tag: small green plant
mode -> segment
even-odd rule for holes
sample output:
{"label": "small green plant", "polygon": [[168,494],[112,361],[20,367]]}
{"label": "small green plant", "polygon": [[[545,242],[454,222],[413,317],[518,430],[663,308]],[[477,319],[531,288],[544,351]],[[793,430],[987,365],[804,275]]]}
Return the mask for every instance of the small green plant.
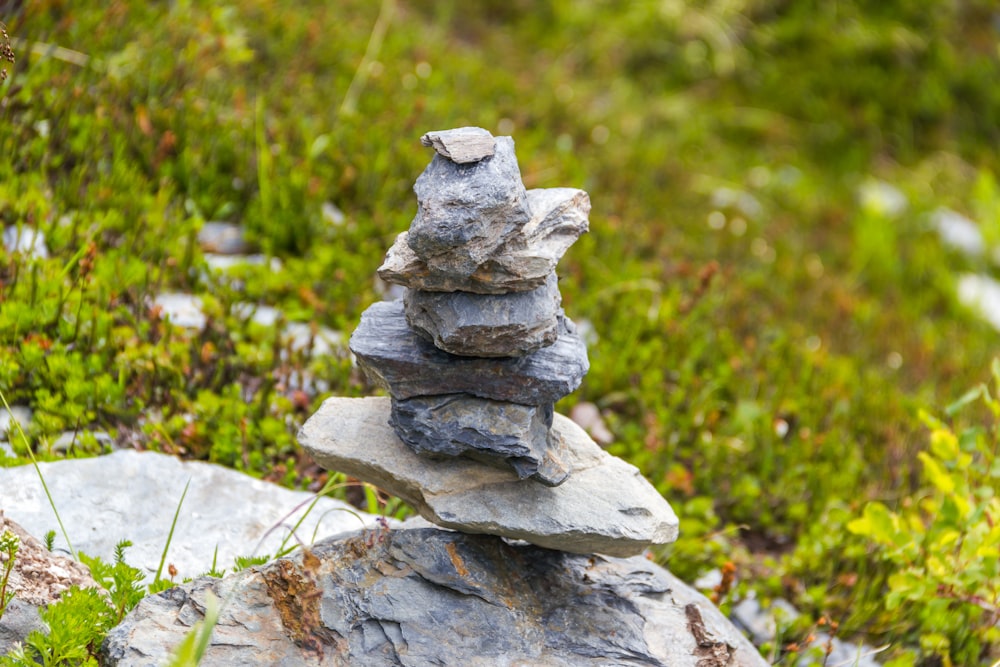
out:
{"label": "small green plant", "polygon": [[93,557],[80,553],[80,559],[90,570],[93,577],[109,594],[109,601],[114,611],[116,622],[120,622],[124,617],[146,594],[146,590],[142,585],[143,575],[140,570],[127,564],[125,560],[125,550],[133,544],[127,540],[122,540],[116,544],[113,564],[109,564],[98,557]]}
{"label": "small green plant", "polygon": [[17,535],[6,529],[0,537],[0,554],[3,558],[3,562],[0,566],[0,617],[1,619],[9,603],[14,598],[14,593],[7,591],[9,580],[14,568],[16,555],[19,549],[20,544],[20,540]]}
{"label": "small green plant", "polygon": [[[884,608],[909,620],[909,630],[924,654],[938,658],[943,664],[979,664],[989,654],[995,659],[1000,643],[1000,500],[1000,402],[984,383],[972,390],[947,409],[949,417],[977,402],[987,409],[990,424],[958,428],[923,412],[921,419],[931,431],[928,451],[919,452],[925,486],[918,494],[904,498],[895,511],[880,502],[868,502],[861,516],[848,523],[849,531],[870,539],[873,553],[890,567]],[[992,372],[996,388],[1000,391],[1000,360],[993,361]],[[915,655],[901,656],[896,664],[912,664]]]}
{"label": "small green plant", "polygon": [[102,592],[93,588],[80,588],[74,586],[64,593],[60,600],[41,610],[40,614],[49,629],[47,633],[37,630],[31,632],[20,647],[0,658],[0,667],[21,667],[38,664],[49,666],[97,667],[98,663],[96,656],[101,642],[107,633],[117,622],[115,614]]}

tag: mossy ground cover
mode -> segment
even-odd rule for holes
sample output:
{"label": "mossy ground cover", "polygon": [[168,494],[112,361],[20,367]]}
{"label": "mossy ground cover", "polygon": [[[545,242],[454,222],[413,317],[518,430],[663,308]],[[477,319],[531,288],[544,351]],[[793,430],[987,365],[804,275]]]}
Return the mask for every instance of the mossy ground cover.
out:
{"label": "mossy ground cover", "polygon": [[[824,618],[844,636],[863,636],[900,660],[971,664],[996,654],[997,597],[972,600],[930,589],[888,607],[884,594],[900,567],[870,534],[847,530],[872,500],[894,509],[925,499],[935,487],[925,477],[928,429],[917,416],[920,407],[936,412],[988,377],[996,333],[955,300],[956,275],[964,271],[995,272],[988,262],[947,251],[934,232],[930,213],[943,205],[975,217],[986,239],[1000,241],[998,35],[992,2],[679,2],[362,2],[80,3],[46,0],[3,15],[17,59],[0,91],[0,218],[5,226],[32,226],[46,233],[48,260],[0,253],[0,387],[8,400],[34,409],[30,433],[37,455],[52,456],[46,444],[63,430],[105,430],[124,443],[222,463],[293,486],[321,485],[323,475],[299,454],[293,433],[325,396],[373,393],[345,353],[318,356],[284,346],[273,330],[249,321],[246,302],[279,307],[288,319],[350,332],[378,292],[372,273],[416,210],[411,185],[429,158],[417,139],[428,130],[475,124],[514,137],[527,187],[580,186],[592,196],[591,230],[559,265],[565,309],[593,328],[592,371],[561,411],[584,399],[598,404],[617,439],[611,450],[638,465],[682,515],[682,539],[659,557],[687,579],[731,561],[739,583],[719,596],[725,606],[753,589],[760,598],[786,597],[806,613],[769,651],[788,665],[800,659],[793,647]],[[209,219],[239,222],[262,252],[282,265],[244,266],[225,277],[208,269],[195,236]],[[182,330],[165,321],[151,299],[165,290],[199,294],[209,319],[199,331]],[[892,183],[909,202],[897,211],[878,196],[878,183]],[[83,440],[67,456],[96,454],[101,445]],[[977,493],[993,493],[998,477],[985,475]],[[345,212],[340,224],[323,215],[326,203]],[[971,426],[989,419],[986,410],[964,418]],[[987,508],[966,523],[999,518]],[[924,643],[937,617],[943,631]]]}

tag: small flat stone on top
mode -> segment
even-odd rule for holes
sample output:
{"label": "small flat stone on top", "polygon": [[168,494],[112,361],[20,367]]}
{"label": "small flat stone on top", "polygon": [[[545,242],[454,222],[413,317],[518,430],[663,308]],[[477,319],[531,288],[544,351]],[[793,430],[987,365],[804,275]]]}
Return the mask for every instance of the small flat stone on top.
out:
{"label": "small flat stone on top", "polygon": [[495,150],[495,139],[489,131],[478,127],[465,127],[449,130],[428,132],[421,137],[422,146],[433,147],[438,154],[455,162],[461,164],[476,162],[493,155]]}

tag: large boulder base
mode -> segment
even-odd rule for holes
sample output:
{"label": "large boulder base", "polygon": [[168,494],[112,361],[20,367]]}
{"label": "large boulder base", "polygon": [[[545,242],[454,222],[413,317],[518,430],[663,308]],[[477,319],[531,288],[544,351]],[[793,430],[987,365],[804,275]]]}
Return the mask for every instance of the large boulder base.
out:
{"label": "large boulder base", "polygon": [[670,506],[635,467],[601,450],[579,426],[560,414],[554,415],[552,437],[562,438],[569,478],[556,488],[529,479],[521,481],[515,473],[461,458],[443,463],[422,458],[403,443],[389,425],[390,399],[381,397],[353,398],[330,397],[300,430],[298,438],[306,452],[323,468],[358,477],[406,500],[426,519],[440,526],[465,532],[491,534],[524,540],[543,547],[576,553],[636,556],[650,546],[670,543],[677,538],[678,520]]}
{"label": "large boulder base", "polygon": [[475,536],[429,528],[374,531],[318,542],[307,557],[293,556],[219,580],[203,578],[143,600],[107,638],[102,648],[103,664],[109,667],[145,667],[160,664],[203,616],[209,593],[225,602],[201,667],[261,664],[289,667],[312,665],[368,667],[443,665],[488,666],[540,665],[573,667],[614,665],[654,667],[758,667],[766,664],[748,641],[705,598],[644,557],[625,559],[566,554],[487,536]]}

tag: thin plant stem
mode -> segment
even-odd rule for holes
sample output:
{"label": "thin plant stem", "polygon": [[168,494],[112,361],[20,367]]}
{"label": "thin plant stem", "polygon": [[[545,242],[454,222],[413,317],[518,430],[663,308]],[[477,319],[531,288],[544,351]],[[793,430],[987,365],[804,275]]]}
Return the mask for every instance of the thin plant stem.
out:
{"label": "thin plant stem", "polygon": [[378,16],[371,32],[364,56],[356,69],[352,79],[339,110],[339,115],[351,115],[357,112],[357,104],[361,91],[366,84],[371,64],[379,54],[395,10],[395,0],[383,0],[380,9]]}
{"label": "thin plant stem", "polygon": [[167,538],[154,580],[154,584],[159,583],[164,565],[178,519],[180,511],[187,493],[191,481],[189,477],[176,508]]}
{"label": "thin plant stem", "polygon": [[51,508],[52,509],[63,536],[74,559],[79,560],[76,551],[73,547],[70,539],[57,509],[52,496],[27,438],[18,420],[15,419],[11,409],[5,397],[4,393],[0,390],[0,399],[12,422],[15,426],[24,444],[36,472],[39,478]]}

